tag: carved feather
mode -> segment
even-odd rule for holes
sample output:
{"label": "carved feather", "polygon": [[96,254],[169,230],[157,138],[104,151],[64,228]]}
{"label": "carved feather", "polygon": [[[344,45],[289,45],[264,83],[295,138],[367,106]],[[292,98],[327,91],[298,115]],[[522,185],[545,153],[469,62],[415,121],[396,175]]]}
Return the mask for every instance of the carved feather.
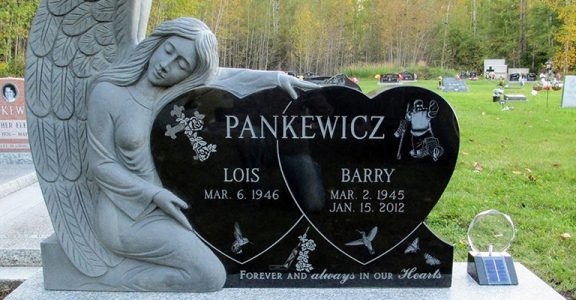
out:
{"label": "carved feather", "polygon": [[88,96],[87,93],[88,80],[81,78],[76,78],[75,81],[74,93],[75,105],[75,113],[78,119],[85,121],[87,118],[87,105],[86,100]]}
{"label": "carved feather", "polygon": [[98,44],[104,46],[115,44],[115,37],[113,31],[113,23],[109,22],[105,22],[107,23],[101,23],[95,26],[95,28],[94,28],[96,32],[95,37]]}
{"label": "carved feather", "polygon": [[[87,126],[87,122],[84,120],[79,120],[77,123],[77,133],[78,139],[79,155],[79,159],[81,166],[82,174],[86,175],[89,165],[87,157],[88,147]],[[81,181],[85,181],[87,179],[83,177]],[[85,182],[84,183],[86,188],[88,188]],[[90,197],[85,198],[90,200]],[[88,176],[83,176],[86,177]]]}
{"label": "carved feather", "polygon": [[71,118],[74,112],[74,78],[72,72],[66,68],[54,67],[52,75],[52,102],[53,110],[57,117],[62,120],[66,120]]}
{"label": "carved feather", "polygon": [[52,53],[53,60],[55,65],[60,67],[64,67],[68,66],[74,57],[76,52],[78,50],[78,46],[76,45],[78,38],[66,35],[62,30],[58,35],[55,44],[54,49]]}
{"label": "carved feather", "polygon": [[58,144],[58,157],[61,173],[63,177],[71,181],[74,181],[78,179],[82,170],[81,166],[79,148],[77,121],[74,119],[57,122],[56,133]]}
{"label": "carved feather", "polygon": [[94,55],[100,51],[102,46],[96,41],[95,32],[99,25],[95,26],[80,37],[78,47],[79,50],[86,55],[91,56],[89,55]]}
{"label": "carved feather", "polygon": [[35,38],[30,39],[30,47],[35,55],[42,57],[47,55],[52,50],[62,18],[54,16],[47,11],[45,1],[40,6],[36,15],[33,20],[30,35]]}
{"label": "carved feather", "polygon": [[75,75],[80,78],[86,78],[91,76],[92,74],[92,70],[90,62],[90,56],[85,55],[85,54],[78,50],[72,64],[72,69]]}
{"label": "carved feather", "polygon": [[64,17],[62,28],[65,33],[69,35],[74,36],[82,34],[86,32],[91,28],[99,22],[95,19],[94,19],[91,13],[90,6],[92,3],[88,2],[84,2],[74,9]]}
{"label": "carved feather", "polygon": [[57,154],[55,130],[53,122],[49,121],[50,117],[43,119],[39,119],[28,116],[28,129],[29,137],[36,170],[39,176],[48,182],[53,182],[57,179],[59,174],[58,165],[58,158]]}
{"label": "carved feather", "polygon": [[48,0],[47,2],[49,12],[57,16],[61,16],[67,14],[83,2],[85,1],[83,0]]}
{"label": "carved feather", "polygon": [[117,46],[114,44],[106,46],[105,46],[103,50],[102,55],[108,64],[109,64],[115,61],[117,56]]}
{"label": "carved feather", "polygon": [[115,13],[116,7],[116,0],[101,0],[97,2],[92,6],[92,15],[97,21],[102,22],[109,22],[114,20]]}
{"label": "carved feather", "polygon": [[25,86],[26,84],[27,101],[27,105],[33,114],[40,117],[44,117],[51,111],[50,88],[52,68],[52,63],[46,58],[37,58],[36,60],[32,59],[27,59]]}

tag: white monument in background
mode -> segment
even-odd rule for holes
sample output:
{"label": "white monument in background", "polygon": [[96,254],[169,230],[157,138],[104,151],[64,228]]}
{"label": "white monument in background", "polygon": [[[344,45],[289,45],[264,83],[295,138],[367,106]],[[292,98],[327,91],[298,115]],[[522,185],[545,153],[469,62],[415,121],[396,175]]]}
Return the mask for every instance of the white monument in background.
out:
{"label": "white monument in background", "polygon": [[493,73],[494,76],[493,79],[506,78],[508,73],[508,67],[506,64],[505,59],[485,59],[484,62],[484,66],[483,70],[485,79],[486,78],[492,78],[488,76]]}

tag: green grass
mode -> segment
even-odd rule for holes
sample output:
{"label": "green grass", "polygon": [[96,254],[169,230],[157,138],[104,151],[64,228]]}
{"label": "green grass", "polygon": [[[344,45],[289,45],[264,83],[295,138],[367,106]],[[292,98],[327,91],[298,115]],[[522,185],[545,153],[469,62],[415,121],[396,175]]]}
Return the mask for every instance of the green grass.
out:
{"label": "green grass", "polygon": [[[512,110],[502,112],[500,104],[492,102],[492,92],[497,82],[483,80],[474,82],[467,81],[471,92],[464,93],[445,93],[436,89],[437,81],[417,81],[414,85],[425,87],[438,93],[451,104],[459,120],[460,132],[460,151],[457,165],[451,181],[442,197],[426,221],[439,236],[455,245],[455,261],[465,261],[468,249],[466,235],[469,223],[477,213],[493,208],[509,214],[517,226],[516,239],[509,250],[515,260],[522,263],[569,299],[576,299],[576,114],[576,109],[560,108],[561,91],[542,91],[536,96],[531,95],[531,83],[519,89],[506,89],[507,93],[522,93],[529,97],[527,102],[511,101],[505,105],[513,106]],[[360,79],[361,88],[366,92],[378,88],[377,81],[369,77]],[[479,172],[475,172],[474,164],[480,164],[484,169]],[[561,238],[564,233],[570,234],[572,238]]]}

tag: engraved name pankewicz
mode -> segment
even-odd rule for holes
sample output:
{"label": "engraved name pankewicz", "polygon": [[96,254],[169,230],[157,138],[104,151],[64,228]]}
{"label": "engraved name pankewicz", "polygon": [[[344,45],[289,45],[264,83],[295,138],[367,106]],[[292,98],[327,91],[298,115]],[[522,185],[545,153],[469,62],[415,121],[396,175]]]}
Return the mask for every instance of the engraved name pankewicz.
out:
{"label": "engraved name pankewicz", "polygon": [[[239,139],[264,139],[270,136],[277,139],[314,139],[318,138],[329,139],[381,140],[385,138],[385,134],[381,132],[381,127],[384,123],[384,116],[376,116],[360,115],[351,117],[349,116],[338,116],[306,115],[302,116],[292,115],[278,115],[268,116],[260,115],[254,119],[249,116],[241,119],[233,115],[226,115],[226,139],[238,138]],[[240,129],[236,136],[233,135],[233,129]]]}

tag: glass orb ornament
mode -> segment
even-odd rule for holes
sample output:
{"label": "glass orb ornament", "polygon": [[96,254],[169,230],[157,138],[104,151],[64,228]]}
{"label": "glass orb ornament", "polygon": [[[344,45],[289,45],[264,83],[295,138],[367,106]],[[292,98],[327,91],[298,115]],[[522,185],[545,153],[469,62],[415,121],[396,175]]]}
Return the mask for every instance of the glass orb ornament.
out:
{"label": "glass orb ornament", "polygon": [[491,209],[477,214],[470,224],[467,233],[470,246],[474,252],[486,252],[491,253],[495,252],[500,253],[505,252],[510,246],[515,236],[515,228],[511,218],[507,215],[495,209]]}

